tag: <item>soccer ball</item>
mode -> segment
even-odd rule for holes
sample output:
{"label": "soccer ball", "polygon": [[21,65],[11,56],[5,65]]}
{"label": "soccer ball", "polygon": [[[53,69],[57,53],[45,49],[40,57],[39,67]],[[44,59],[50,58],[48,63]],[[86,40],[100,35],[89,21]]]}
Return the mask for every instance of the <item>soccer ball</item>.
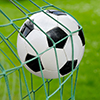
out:
{"label": "soccer ball", "polygon": [[[40,68],[42,70],[44,77],[44,78],[49,79],[58,78],[58,73],[60,73],[60,77],[62,77],[66,75],[71,72],[72,68],[72,41],[73,39],[73,45],[74,59],[73,64],[74,62],[74,69],[78,66],[83,56],[84,51],[85,47],[85,41],[83,31],[81,30],[72,34],[72,40],[71,39],[69,30],[72,32],[77,30],[81,28],[80,27],[77,21],[71,16],[70,15],[60,11],[54,10],[45,10],[45,14],[44,12],[39,12],[35,14],[30,17],[31,21],[28,19],[26,20],[22,26],[18,35],[17,42],[17,48],[18,54],[23,64],[25,61],[29,61],[24,65],[31,73],[36,75],[40,77],[42,77]],[[33,20],[33,24],[32,22]]]}

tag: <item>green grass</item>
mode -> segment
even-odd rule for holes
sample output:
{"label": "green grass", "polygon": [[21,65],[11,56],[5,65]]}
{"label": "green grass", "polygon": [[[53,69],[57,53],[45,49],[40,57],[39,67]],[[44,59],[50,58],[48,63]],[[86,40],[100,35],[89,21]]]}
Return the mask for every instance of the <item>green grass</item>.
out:
{"label": "green grass", "polygon": [[[99,17],[100,19],[100,7],[99,9],[100,0],[86,0],[82,1],[76,0],[46,0],[53,4],[62,9],[73,15],[79,22],[82,26],[84,31],[86,43],[86,46],[84,56],[80,64],[78,78],[77,86],[76,90],[76,94],[75,96],[76,100],[99,100],[100,98],[99,91],[100,93],[100,78],[99,80],[100,74],[100,67],[99,69],[100,63],[100,39],[99,30],[100,30],[99,26],[100,22]],[[15,72],[9,75],[8,76],[9,83],[11,95],[12,95],[12,100],[18,100],[20,96],[19,84],[19,73],[20,72],[16,71]],[[4,2],[7,0],[0,0],[0,9],[4,11],[11,19],[14,19],[24,17],[24,16],[17,8],[10,3],[8,2]],[[1,78],[0,81],[0,100],[8,100],[8,97],[6,85],[4,78]],[[0,45],[0,49],[2,49],[13,61],[16,66],[19,66],[20,64],[18,61],[5,44],[6,43],[1,43]],[[0,62],[6,70],[7,69],[14,68],[14,67],[8,60],[1,51],[0,54]],[[64,87],[64,100],[67,100],[68,97],[70,97],[70,80],[69,80]],[[11,26],[8,27],[0,28],[0,32],[5,36],[7,36],[15,29]],[[35,6],[34,8],[33,5],[31,3],[27,4],[27,0],[22,0],[21,3],[32,12],[38,10]],[[45,96],[44,93],[44,89],[42,88],[41,90],[37,92],[36,97],[37,99],[35,100],[44,100]],[[22,86],[23,94],[21,95],[25,95],[27,93],[27,89],[26,88],[25,83],[22,72],[22,69],[20,69],[21,76],[22,82]],[[35,77],[34,86],[35,86],[34,89],[35,89],[42,83],[42,79],[35,76],[33,76],[33,80]],[[31,90],[31,85],[30,73],[25,69],[24,69],[27,80],[28,85],[30,90]],[[50,93],[56,89],[58,85],[58,80],[54,80],[51,84],[50,89]],[[9,21],[0,14],[0,25],[4,24],[9,23]],[[18,33],[16,32],[10,39],[14,44],[16,47],[17,35]],[[56,92],[58,93],[49,100],[59,100],[59,92]],[[41,6],[45,5],[46,4],[39,0],[34,0],[35,2]],[[22,24],[25,20],[15,23],[20,26],[22,25]],[[15,49],[12,47],[15,52],[17,53],[16,49]],[[38,94],[42,94],[40,95],[38,97]],[[24,99],[27,100],[28,100],[28,98]],[[0,40],[1,42],[1,37]],[[1,74],[1,70],[0,72]]]}

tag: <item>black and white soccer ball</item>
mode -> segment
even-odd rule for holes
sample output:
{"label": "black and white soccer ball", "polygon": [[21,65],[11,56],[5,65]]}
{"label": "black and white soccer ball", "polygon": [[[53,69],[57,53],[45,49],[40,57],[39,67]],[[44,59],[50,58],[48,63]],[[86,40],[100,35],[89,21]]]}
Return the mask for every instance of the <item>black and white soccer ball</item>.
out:
{"label": "black and white soccer ball", "polygon": [[[54,10],[46,10],[45,12],[51,16],[52,17],[47,16],[45,13],[41,12],[35,14],[30,17],[30,18],[36,25],[34,24],[28,19],[25,21],[20,30],[20,31],[22,34],[22,36],[19,32],[17,42],[17,46],[18,54],[22,62],[23,63],[33,58],[33,60],[29,62],[24,65],[31,73],[36,75],[40,77],[42,77],[41,74],[40,66],[37,54],[38,53],[40,59],[41,67],[44,77],[45,78],[49,79],[58,78],[58,72],[60,72],[60,77],[62,77],[66,75],[71,72],[72,68],[72,43],[70,35],[70,32],[65,28],[67,28],[72,32],[77,30],[81,28],[80,27],[77,21],[71,16],[70,15],[60,11]],[[85,42],[84,35],[82,30],[80,30],[77,32],[72,34],[73,43],[74,55],[74,69],[78,66],[83,56],[85,47]],[[58,67],[60,68],[57,68],[57,62],[55,52],[55,46],[58,60]],[[44,32],[41,31],[37,26],[38,25]],[[34,49],[31,47],[32,46],[34,47]],[[53,17],[54,19],[50,18]],[[58,22],[54,21],[57,20]],[[57,23],[60,22],[61,24]],[[24,35],[25,39],[23,37]],[[64,25],[65,27],[62,26]],[[67,37],[69,38],[66,38]],[[31,46],[30,45],[31,43]]]}

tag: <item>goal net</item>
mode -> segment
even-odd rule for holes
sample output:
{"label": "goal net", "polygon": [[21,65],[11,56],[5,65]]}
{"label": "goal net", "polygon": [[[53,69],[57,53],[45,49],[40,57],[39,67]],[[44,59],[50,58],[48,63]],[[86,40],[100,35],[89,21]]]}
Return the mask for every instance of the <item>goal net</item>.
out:
{"label": "goal net", "polygon": [[[24,1],[10,0],[8,5],[11,5],[11,8],[8,7],[6,11],[3,10],[4,9],[0,9],[0,97],[1,99],[0,100],[24,100],[41,100],[39,99],[46,100],[75,100],[76,83],[77,83],[78,72],[79,66],[77,66],[74,70],[74,60],[73,39],[71,39],[72,47],[72,70],[69,74],[64,77],[61,78],[58,70],[58,78],[56,79],[46,79],[44,78],[42,70],[41,69],[42,78],[36,76],[32,74],[24,68],[24,64],[28,63],[26,62],[22,63],[17,53],[16,43],[17,41],[17,36],[19,32],[21,26],[25,20],[30,18],[30,16],[36,13],[41,11],[44,12],[44,10],[49,9],[55,9],[63,12],[67,14],[69,14],[67,12],[55,6],[44,0],[41,1],[41,4],[42,2],[44,6],[40,6],[33,0],[31,0],[27,1],[27,4],[26,6],[25,7]],[[31,5],[32,7],[33,12],[29,10],[27,5]],[[18,12],[20,16],[20,18],[16,18],[17,16],[16,12]],[[81,25],[79,24],[80,25],[80,29],[75,31],[77,32],[82,29]],[[72,38],[72,34],[75,32],[71,32],[69,36]],[[56,60],[57,58],[57,53],[55,50]],[[37,26],[41,31],[42,31],[41,27]],[[50,16],[48,17],[50,17],[54,20],[57,21]],[[62,26],[66,28],[68,27]],[[57,22],[60,24],[62,23]],[[33,59],[29,60],[32,61]],[[7,12],[8,9],[9,12]],[[63,41],[65,39],[64,37]],[[9,14],[10,12],[10,16]]]}

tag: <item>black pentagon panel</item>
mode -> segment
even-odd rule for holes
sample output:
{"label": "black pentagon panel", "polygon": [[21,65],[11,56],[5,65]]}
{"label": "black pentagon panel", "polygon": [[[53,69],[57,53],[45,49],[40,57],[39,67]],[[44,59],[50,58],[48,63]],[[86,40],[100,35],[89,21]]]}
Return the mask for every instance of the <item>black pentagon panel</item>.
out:
{"label": "black pentagon panel", "polygon": [[63,15],[68,15],[65,13],[60,11],[54,10],[48,10],[45,12],[50,13],[51,13],[58,16]]}
{"label": "black pentagon panel", "polygon": [[[48,36],[50,36],[50,37],[55,43],[67,36],[68,36],[61,28],[57,27],[54,28],[47,32]],[[57,44],[56,47],[57,48],[63,48],[67,40],[67,38]],[[47,39],[49,47],[53,46],[53,44],[51,40],[47,37]]]}
{"label": "black pentagon panel", "polygon": [[[69,73],[70,71],[71,73],[72,67],[72,61],[67,61],[67,63],[60,69],[60,73],[61,75],[65,75]],[[77,64],[77,60],[74,60],[74,70]]]}
{"label": "black pentagon panel", "polygon": [[[35,72],[36,72],[40,71],[39,62],[38,63],[38,58],[34,60],[33,60],[26,64],[29,68]],[[25,61],[29,60],[35,57],[35,56],[28,54],[27,55],[25,59]],[[42,70],[44,69],[42,65],[42,64],[41,62]]]}
{"label": "black pentagon panel", "polygon": [[[85,41],[84,34],[82,30],[82,28],[79,32],[79,34],[78,34],[82,42],[83,47],[85,45]],[[80,26],[77,27],[80,29]]]}
{"label": "black pentagon panel", "polygon": [[23,35],[23,36],[27,37],[27,36],[34,28],[34,24],[30,21],[26,21],[28,22],[24,23],[23,28],[22,26],[21,32]]}

